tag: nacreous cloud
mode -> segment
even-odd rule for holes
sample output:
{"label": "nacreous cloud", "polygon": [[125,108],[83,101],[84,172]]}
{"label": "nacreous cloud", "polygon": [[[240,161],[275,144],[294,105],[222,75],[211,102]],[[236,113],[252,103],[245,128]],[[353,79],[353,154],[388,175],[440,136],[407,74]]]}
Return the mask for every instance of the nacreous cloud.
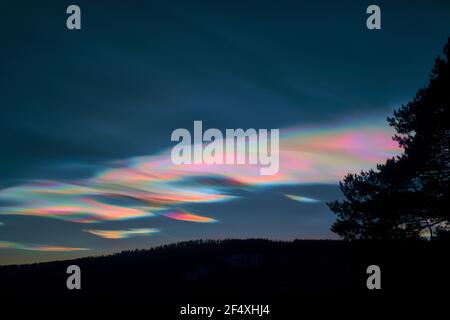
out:
{"label": "nacreous cloud", "polygon": [[15,242],[0,241],[0,249],[15,249],[24,250],[35,251],[56,252],[63,252],[82,251],[91,250],[87,248],[62,247],[64,246],[55,246],[33,245],[28,245],[22,244]]}
{"label": "nacreous cloud", "polygon": [[218,221],[212,218],[201,216],[184,211],[179,210],[177,211],[173,211],[166,213],[162,214],[166,217],[177,220],[193,222],[204,223],[211,223],[216,222]]}
{"label": "nacreous cloud", "polygon": [[[285,184],[334,183],[343,178],[346,173],[374,168],[376,164],[398,154],[400,150],[395,142],[391,139],[392,131],[384,125],[376,126],[362,122],[356,124],[321,127],[297,127],[281,130],[279,158],[280,168],[277,174],[262,176],[257,165],[212,165],[204,164],[174,165],[170,160],[170,150],[154,156],[131,158],[111,164],[96,175],[86,179],[68,182],[48,181],[32,182],[0,190],[0,199],[12,204],[0,209],[0,215],[22,215],[47,217],[81,223],[131,219],[159,215],[174,219],[195,222],[213,222],[214,219],[181,212],[177,208],[189,203],[205,203],[234,200],[239,189]],[[133,204],[113,204],[107,203],[108,198],[119,200],[132,200]],[[313,202],[307,198],[289,195],[295,201]]]}
{"label": "nacreous cloud", "polygon": [[286,197],[290,199],[298,202],[309,203],[318,203],[321,201],[319,200],[302,196],[287,194],[285,194]]}
{"label": "nacreous cloud", "polygon": [[154,228],[136,228],[138,229],[120,230],[107,230],[89,229],[82,230],[84,231],[95,235],[102,238],[109,239],[121,239],[138,236],[148,236],[153,234],[159,232],[159,230]]}

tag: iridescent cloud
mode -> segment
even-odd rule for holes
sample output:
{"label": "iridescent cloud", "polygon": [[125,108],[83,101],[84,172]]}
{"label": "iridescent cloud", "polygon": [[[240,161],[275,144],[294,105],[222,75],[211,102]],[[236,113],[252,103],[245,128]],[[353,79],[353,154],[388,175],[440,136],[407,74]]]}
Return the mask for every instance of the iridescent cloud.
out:
{"label": "iridescent cloud", "polygon": [[155,228],[135,228],[137,229],[121,230],[107,230],[89,229],[82,230],[84,231],[95,235],[102,238],[109,239],[121,239],[138,236],[148,236],[153,234],[159,232],[159,230]]}
{"label": "iridescent cloud", "polygon": [[135,218],[148,217],[153,215],[151,207],[145,207],[144,209],[112,205],[100,202],[89,198],[85,195],[78,196],[63,194],[48,196],[51,191],[51,187],[44,187],[36,192],[30,192],[26,190],[30,187],[25,185],[23,190],[21,187],[4,190],[4,195],[10,193],[15,195],[9,199],[17,200],[25,196],[27,200],[20,206],[5,207],[1,209],[3,214],[10,214],[54,218],[69,221],[83,223],[87,223],[96,222],[104,220],[121,220]]}
{"label": "iridescent cloud", "polygon": [[63,252],[82,251],[91,250],[87,248],[80,248],[68,247],[58,246],[36,245],[27,245],[14,242],[2,241],[0,241],[0,249],[15,249],[24,250],[35,251],[56,252]]}
{"label": "iridescent cloud", "polygon": [[184,221],[194,222],[205,223],[209,223],[216,222],[218,221],[212,218],[201,216],[184,211],[177,210],[179,211],[174,211],[162,214],[164,216],[172,219]]}
{"label": "iridescent cloud", "polygon": [[[78,181],[60,182],[56,181],[32,182],[0,190],[0,199],[13,204],[0,208],[0,214],[38,216],[83,223],[140,218],[160,215],[179,220],[197,222],[211,222],[215,219],[198,216],[176,210],[185,204],[221,202],[235,200],[238,189],[285,184],[336,183],[348,172],[356,172],[374,167],[378,163],[399,153],[398,145],[391,139],[392,131],[383,124],[379,126],[370,125],[365,122],[318,127],[294,127],[281,130],[280,141],[280,170],[276,175],[262,176],[257,165],[209,165],[205,164],[175,165],[171,162],[169,150],[153,156],[131,158],[112,163],[92,177]],[[136,204],[111,204],[106,202],[109,197],[118,200],[131,199]],[[307,197],[290,196],[292,200],[308,202]]]}
{"label": "iridescent cloud", "polygon": [[287,194],[285,194],[286,197],[292,200],[300,202],[309,203],[318,203],[321,201],[319,200],[302,196]]}

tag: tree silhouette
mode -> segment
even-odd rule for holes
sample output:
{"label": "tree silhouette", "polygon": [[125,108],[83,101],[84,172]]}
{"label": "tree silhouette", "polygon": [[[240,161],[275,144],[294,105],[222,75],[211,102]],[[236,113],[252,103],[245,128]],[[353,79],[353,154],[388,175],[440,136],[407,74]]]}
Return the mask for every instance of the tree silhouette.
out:
{"label": "tree silhouette", "polygon": [[404,150],[402,155],[388,160],[383,164],[379,164],[376,169],[358,174],[348,174],[340,184],[340,188],[345,196],[345,200],[328,203],[329,207],[338,217],[331,230],[348,240],[357,239],[387,239],[412,238],[426,236],[432,238],[437,234],[443,237],[450,228],[449,188],[450,184],[450,117],[449,113],[450,97],[450,37],[444,48],[444,57],[437,57],[427,86],[419,90],[412,101],[400,107],[387,122],[396,129],[394,138]]}

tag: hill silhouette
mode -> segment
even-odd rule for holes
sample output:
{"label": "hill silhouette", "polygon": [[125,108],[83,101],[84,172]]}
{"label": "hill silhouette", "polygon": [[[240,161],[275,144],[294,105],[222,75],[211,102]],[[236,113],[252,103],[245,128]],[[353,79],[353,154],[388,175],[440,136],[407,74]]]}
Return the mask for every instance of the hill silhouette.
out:
{"label": "hill silhouette", "polygon": [[[83,300],[98,299],[124,299],[192,303],[196,301],[223,301],[227,299],[263,302],[304,297],[329,296],[363,296],[430,295],[450,283],[445,275],[450,266],[444,253],[448,243],[443,241],[394,241],[388,242],[312,240],[278,241],[247,239],[249,240],[195,241],[183,242],[145,250],[124,251],[113,255],[25,265],[0,266],[1,299],[79,299]],[[382,290],[368,290],[366,286],[366,268],[373,263],[381,267]],[[66,289],[67,267],[74,264],[81,268],[82,290],[70,290]]]}

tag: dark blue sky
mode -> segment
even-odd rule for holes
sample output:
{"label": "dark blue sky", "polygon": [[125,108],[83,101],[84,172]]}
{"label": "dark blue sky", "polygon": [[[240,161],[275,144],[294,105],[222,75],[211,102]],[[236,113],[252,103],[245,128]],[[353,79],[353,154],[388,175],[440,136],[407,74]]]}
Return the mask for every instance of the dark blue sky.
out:
{"label": "dark blue sky", "polygon": [[[450,32],[450,2],[444,1],[376,1],[382,12],[382,30],[370,31],[366,28],[366,7],[373,2],[360,1],[76,1],[82,12],[82,30],[70,31],[66,29],[66,8],[73,1],[16,1],[1,2],[0,101],[0,240],[0,264],[58,259],[81,255],[102,253],[195,238],[262,237],[278,239],[307,238],[335,238],[328,228],[335,219],[324,203],[340,197],[336,182],[321,180],[232,190],[240,196],[232,201],[208,203],[180,204],[179,208],[216,219],[217,223],[198,223],[169,219],[160,215],[130,220],[103,220],[94,225],[9,211],[18,201],[3,190],[44,181],[74,182],[98,176],[112,162],[140,156],[157,155],[171,147],[170,134],[175,128],[191,128],[194,120],[201,120],[210,128],[296,128],[304,126],[326,127],[329,132],[337,122],[346,128],[374,125],[387,127],[385,119],[393,110],[413,97],[417,89],[425,85],[435,57],[439,55]],[[86,229],[127,230],[133,228],[156,228],[160,231],[150,236],[121,239],[105,239],[84,231]],[[39,246],[61,246],[91,249],[87,251],[59,252],[38,250]],[[296,202],[284,197],[286,193],[318,199],[317,203]],[[349,171],[356,169],[349,163]]]}

